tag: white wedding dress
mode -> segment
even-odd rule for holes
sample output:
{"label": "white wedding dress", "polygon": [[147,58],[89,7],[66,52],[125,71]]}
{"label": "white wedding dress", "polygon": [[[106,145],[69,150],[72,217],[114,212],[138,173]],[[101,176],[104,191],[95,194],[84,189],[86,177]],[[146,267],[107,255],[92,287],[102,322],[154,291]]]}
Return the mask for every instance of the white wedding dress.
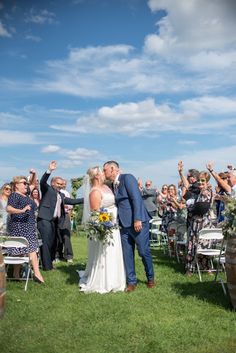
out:
{"label": "white wedding dress", "polygon": [[[126,286],[126,280],[121,242],[119,229],[113,229],[113,235],[112,244],[103,244],[100,241],[88,240],[88,260],[85,271],[78,271],[80,277],[79,284],[80,290],[87,293],[96,292],[103,294],[113,291],[124,291]],[[117,218],[117,210],[113,193],[109,190],[107,191],[102,191],[102,202],[101,206],[107,209],[109,213],[113,214],[115,221]]]}

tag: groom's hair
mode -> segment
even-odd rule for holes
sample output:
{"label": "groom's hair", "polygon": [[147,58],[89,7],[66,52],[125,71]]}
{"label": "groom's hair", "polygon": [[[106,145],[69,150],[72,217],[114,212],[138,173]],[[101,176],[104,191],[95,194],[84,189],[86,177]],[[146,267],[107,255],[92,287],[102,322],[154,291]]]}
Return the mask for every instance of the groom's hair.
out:
{"label": "groom's hair", "polygon": [[111,161],[106,161],[108,162],[104,163],[103,167],[108,164],[111,165],[111,164],[117,166],[115,167],[119,168],[119,163],[113,160],[109,160]]}

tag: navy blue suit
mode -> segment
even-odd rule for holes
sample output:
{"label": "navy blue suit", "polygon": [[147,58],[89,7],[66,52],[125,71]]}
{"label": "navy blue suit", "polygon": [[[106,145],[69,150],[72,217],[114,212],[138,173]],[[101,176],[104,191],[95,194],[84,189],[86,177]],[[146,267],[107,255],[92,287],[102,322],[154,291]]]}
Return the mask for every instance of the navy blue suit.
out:
{"label": "navy blue suit", "polygon": [[[119,177],[119,185],[116,191],[114,190],[116,202],[118,209],[118,216],[121,229],[121,237],[127,280],[127,284],[137,284],[137,279],[135,269],[134,252],[136,243],[139,255],[142,259],[147,277],[147,280],[154,280],[154,275],[151,252],[150,253],[149,234],[149,222],[150,218],[144,205],[137,181],[133,175],[129,174],[121,174]],[[138,234],[134,229],[134,221],[139,219],[142,223],[142,230]]]}

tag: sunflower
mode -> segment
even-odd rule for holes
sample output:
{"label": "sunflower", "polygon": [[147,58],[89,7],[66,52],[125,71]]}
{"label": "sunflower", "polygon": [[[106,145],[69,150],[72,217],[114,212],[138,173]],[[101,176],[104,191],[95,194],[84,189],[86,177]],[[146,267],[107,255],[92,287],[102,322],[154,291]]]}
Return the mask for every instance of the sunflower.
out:
{"label": "sunflower", "polygon": [[110,218],[109,217],[108,213],[101,213],[99,216],[99,221],[102,222],[108,222]]}

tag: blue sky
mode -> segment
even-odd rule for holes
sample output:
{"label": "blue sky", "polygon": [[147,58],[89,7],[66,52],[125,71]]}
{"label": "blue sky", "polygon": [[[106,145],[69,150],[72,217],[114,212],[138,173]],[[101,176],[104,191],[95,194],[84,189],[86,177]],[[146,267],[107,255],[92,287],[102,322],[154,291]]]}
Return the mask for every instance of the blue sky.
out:
{"label": "blue sky", "polygon": [[104,0],[0,1],[0,146],[1,150],[0,167],[0,183],[10,180],[14,175],[27,174],[30,168],[36,169],[40,178],[50,160],[58,160],[58,174],[68,179],[84,175],[89,166],[102,165],[107,159],[116,159],[124,172],[130,172],[144,180],[151,178],[158,188],[164,183],[178,182],[177,164],[180,159],[184,161],[185,169],[192,168],[204,169],[207,161],[214,161],[216,170],[223,171],[229,163],[236,165],[236,40],[236,4],[234,0],[149,0]]}

